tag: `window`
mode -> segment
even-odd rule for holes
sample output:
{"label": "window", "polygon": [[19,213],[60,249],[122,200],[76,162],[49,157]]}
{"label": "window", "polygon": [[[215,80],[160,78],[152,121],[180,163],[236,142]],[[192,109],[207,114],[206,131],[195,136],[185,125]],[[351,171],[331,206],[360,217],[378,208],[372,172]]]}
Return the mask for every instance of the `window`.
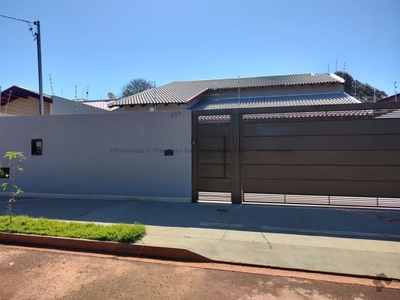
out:
{"label": "window", "polygon": [[4,168],[0,168],[0,178],[9,178],[10,168],[6,167],[2,167]]}
{"label": "window", "polygon": [[31,155],[34,156],[41,156],[42,154],[42,139],[33,139],[31,143]]}

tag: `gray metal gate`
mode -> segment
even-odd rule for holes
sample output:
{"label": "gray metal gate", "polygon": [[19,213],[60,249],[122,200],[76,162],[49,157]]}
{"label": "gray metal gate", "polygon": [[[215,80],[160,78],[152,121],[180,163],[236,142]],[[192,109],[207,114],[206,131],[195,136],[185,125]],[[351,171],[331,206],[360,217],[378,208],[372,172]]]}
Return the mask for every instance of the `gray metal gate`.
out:
{"label": "gray metal gate", "polygon": [[193,111],[193,202],[198,199],[199,191],[212,192],[231,192],[231,203],[241,203],[245,201],[254,201],[292,203],[351,205],[363,205],[367,197],[376,200],[376,206],[400,206],[400,175],[400,103],[372,103],[366,104],[331,105],[327,106],[265,108],[233,110]]}
{"label": "gray metal gate", "polygon": [[[196,171],[196,184],[199,191],[206,192],[226,192],[230,202],[231,180],[231,128],[230,115],[219,115],[214,117],[200,116],[197,120],[196,127],[196,134],[197,136],[195,146],[197,150],[193,156],[196,161],[193,166]],[[214,122],[216,118],[219,122]]]}

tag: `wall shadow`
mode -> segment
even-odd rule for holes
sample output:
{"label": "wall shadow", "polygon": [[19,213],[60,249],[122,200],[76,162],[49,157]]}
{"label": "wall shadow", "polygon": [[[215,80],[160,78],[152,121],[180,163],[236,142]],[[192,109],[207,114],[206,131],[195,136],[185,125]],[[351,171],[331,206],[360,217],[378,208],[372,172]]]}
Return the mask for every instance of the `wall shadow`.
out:
{"label": "wall shadow", "polygon": [[[67,199],[33,198],[23,197],[18,199],[14,206],[15,214],[66,220],[87,221],[111,223],[130,223],[137,222],[147,225],[157,226],[212,229],[233,230],[255,232],[334,237],[357,239],[400,241],[400,210],[375,210],[347,208],[252,205],[248,204],[238,205],[215,203],[173,203],[120,200]],[[7,210],[7,197],[0,197],[0,215],[5,215]]]}

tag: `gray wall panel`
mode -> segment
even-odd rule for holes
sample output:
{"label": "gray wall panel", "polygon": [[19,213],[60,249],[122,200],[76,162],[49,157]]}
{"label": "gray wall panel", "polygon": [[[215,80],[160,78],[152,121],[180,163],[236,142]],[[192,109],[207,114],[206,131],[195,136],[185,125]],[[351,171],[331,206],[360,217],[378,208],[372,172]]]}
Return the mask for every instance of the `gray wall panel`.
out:
{"label": "gray wall panel", "polygon": [[348,166],[309,166],[259,165],[245,165],[243,169],[243,177],[246,179],[254,179],[263,178],[267,179],[314,180],[347,180],[351,181],[355,180],[376,181],[396,181],[400,186],[400,166]]}
{"label": "gray wall panel", "polygon": [[231,165],[229,164],[223,165],[225,164],[199,164],[198,167],[198,174],[199,178],[230,178],[231,169]]}
{"label": "gray wall panel", "polygon": [[400,133],[400,119],[361,120],[335,121],[313,121],[310,118],[310,121],[301,122],[261,123],[243,123],[243,136],[252,136],[301,135],[307,134],[308,135],[320,135],[343,134],[379,134],[383,133],[387,134]]}
{"label": "gray wall panel", "polygon": [[198,187],[199,191],[210,192],[230,192],[231,190],[231,181],[230,179],[226,179],[206,178],[199,178],[198,181]]}
{"label": "gray wall panel", "polygon": [[198,146],[198,150],[201,151],[207,152],[208,151],[213,151],[215,150],[220,152],[224,150],[224,149],[229,150],[230,150],[231,146],[231,141],[230,137],[226,137],[224,140],[224,137],[208,137],[202,138],[204,137],[199,137],[197,141]]}
{"label": "gray wall panel", "polygon": [[255,150],[259,149],[268,151],[269,150],[285,151],[296,150],[379,150],[400,149],[400,134],[396,135],[346,135],[340,136],[336,135],[322,136],[290,136],[268,137],[243,137],[243,149],[251,150]]}
{"label": "gray wall panel", "polygon": [[400,119],[388,119],[386,120],[367,120],[287,122],[265,123],[247,123],[243,125],[242,145],[243,149],[243,166],[244,192],[338,195],[400,197]]}
{"label": "gray wall panel", "polygon": [[229,136],[231,135],[231,131],[230,124],[228,123],[226,124],[199,124],[198,127],[198,135],[202,137],[214,137]]}
{"label": "gray wall panel", "polygon": [[229,151],[225,152],[210,152],[204,151],[198,153],[198,163],[203,164],[212,164],[225,163],[230,164],[231,162],[231,152]]}
{"label": "gray wall panel", "polygon": [[[243,164],[270,164],[307,165],[317,165],[321,164],[326,165],[336,164],[341,165],[400,165],[400,150],[387,151],[381,150],[383,151],[306,151],[276,152],[251,152],[243,151]],[[213,162],[211,158],[206,162]]]}

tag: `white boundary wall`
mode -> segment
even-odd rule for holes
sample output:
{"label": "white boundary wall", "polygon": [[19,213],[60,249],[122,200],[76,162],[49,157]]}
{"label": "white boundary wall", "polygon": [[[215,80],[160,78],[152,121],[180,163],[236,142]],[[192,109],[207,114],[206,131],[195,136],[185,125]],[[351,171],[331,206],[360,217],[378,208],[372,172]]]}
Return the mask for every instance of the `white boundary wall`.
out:
{"label": "white boundary wall", "polygon": [[[5,167],[7,161],[2,157],[6,151],[22,151],[28,159],[20,165],[25,169],[23,173],[16,174],[16,184],[28,194],[36,194],[54,196],[91,198],[97,196],[115,198],[141,199],[191,202],[191,111],[168,112],[152,112],[43,116],[28,116],[9,118],[0,118],[1,131],[0,136],[0,160]],[[43,139],[43,156],[31,156],[31,139]],[[174,156],[164,156],[164,149],[174,149]],[[8,179],[0,179],[2,183]]]}
{"label": "white boundary wall", "polygon": [[76,114],[82,114],[103,113],[108,113],[108,111],[98,108],[83,104],[78,101],[74,101],[67,99],[55,96],[52,96],[52,98],[53,102],[51,106],[51,110],[50,114],[53,115]]}

